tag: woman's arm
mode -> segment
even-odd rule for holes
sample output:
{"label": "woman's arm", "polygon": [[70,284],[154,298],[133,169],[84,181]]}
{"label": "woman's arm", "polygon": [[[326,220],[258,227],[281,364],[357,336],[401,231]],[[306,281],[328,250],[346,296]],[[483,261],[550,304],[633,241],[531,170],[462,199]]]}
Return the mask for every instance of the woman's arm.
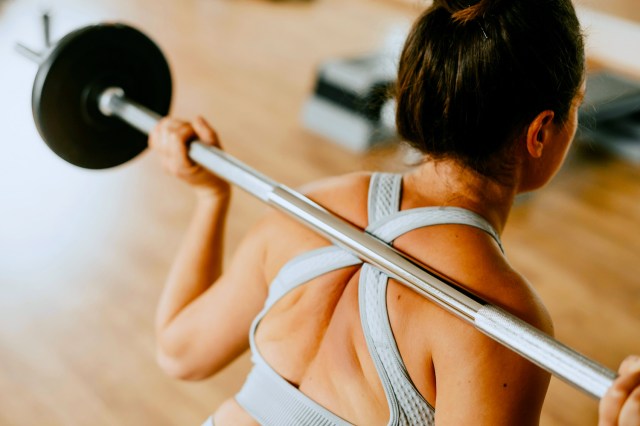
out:
{"label": "woman's arm", "polygon": [[[436,425],[472,424],[477,425],[538,425],[540,412],[550,375],[499,344],[480,334],[471,327],[458,321],[442,334],[452,337],[450,343],[438,353],[434,354],[437,388]],[[640,426],[640,356],[628,356],[619,367],[619,376],[601,400],[599,406],[599,426]]]}
{"label": "woman's arm", "polygon": [[229,205],[230,191],[229,185],[191,161],[187,155],[188,143],[196,137],[205,143],[220,147],[216,134],[204,120],[198,119],[192,124],[172,119],[163,119],[150,136],[150,145],[159,154],[164,170],[194,187],[197,199],[193,217],[171,268],[158,306],[156,318],[157,354],[159,364],[170,375],[185,379],[199,379],[214,374],[248,348],[248,331],[252,320],[261,308],[266,296],[266,287],[262,265],[264,241],[257,235],[249,235],[241,245],[228,271],[222,274],[224,226]]}
{"label": "woman's arm", "polygon": [[[550,380],[550,374],[521,356],[477,330],[473,326],[442,312],[439,322],[446,325],[437,329],[438,344],[432,355],[436,376],[436,422],[437,426],[468,424],[494,426],[508,425],[537,426]],[[531,325],[553,336],[553,325],[549,314],[541,303],[529,289],[527,283],[520,275],[509,270],[499,275],[499,269],[485,270],[475,267],[475,277],[482,282],[492,282],[491,288],[484,293],[474,289],[484,299],[513,313]],[[476,283],[470,278],[468,282]]]}
{"label": "woman's arm", "polygon": [[456,341],[434,354],[433,362],[435,367],[437,391],[436,408],[436,426],[466,424],[494,426],[523,425],[538,425],[542,406],[551,375],[498,343],[483,335],[467,324],[451,327],[450,333],[457,335]]}
{"label": "woman's arm", "polygon": [[229,201],[229,194],[224,194],[218,197],[206,197],[198,196],[194,213],[189,226],[170,270],[156,313],[156,327],[158,334],[167,328],[170,324],[183,309],[206,291],[220,276],[222,272],[223,244],[224,228]]}

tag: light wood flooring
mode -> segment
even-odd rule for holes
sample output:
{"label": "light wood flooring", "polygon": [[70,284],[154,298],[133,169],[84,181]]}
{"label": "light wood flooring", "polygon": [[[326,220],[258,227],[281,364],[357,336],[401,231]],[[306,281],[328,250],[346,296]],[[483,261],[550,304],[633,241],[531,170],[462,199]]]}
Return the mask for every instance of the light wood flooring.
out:
{"label": "light wood flooring", "polygon": [[[186,119],[202,113],[216,125],[228,152],[292,188],[321,177],[362,169],[403,170],[403,151],[390,147],[379,148],[366,155],[356,155],[304,130],[299,122],[302,105],[313,88],[315,67],[329,57],[351,56],[376,50],[391,30],[406,25],[419,11],[407,2],[380,0],[261,1],[257,0],[102,0],[98,1],[60,0],[55,2],[0,0],[0,259],[0,426],[62,425],[198,425],[225,398],[237,391],[249,364],[246,355],[215,378],[199,383],[181,383],[165,377],[154,362],[153,313],[163,280],[188,219],[193,201],[187,188],[162,174],[152,154],[145,154],[130,163],[108,171],[90,172],[68,165],[51,153],[38,136],[30,114],[30,92],[36,67],[12,52],[17,39],[37,48],[41,45],[37,14],[46,6],[52,7],[54,38],[84,24],[107,20],[125,21],[140,28],[161,46],[172,64],[175,86],[173,113]],[[503,239],[509,258],[536,286],[555,320],[557,338],[613,369],[628,353],[640,353],[640,168],[577,146],[562,172],[547,189],[519,201]],[[597,403],[554,378],[544,408],[542,425],[595,425]],[[244,231],[264,212],[264,206],[236,190],[228,228],[227,250],[233,250]],[[635,0],[629,0],[626,7],[636,12]]]}

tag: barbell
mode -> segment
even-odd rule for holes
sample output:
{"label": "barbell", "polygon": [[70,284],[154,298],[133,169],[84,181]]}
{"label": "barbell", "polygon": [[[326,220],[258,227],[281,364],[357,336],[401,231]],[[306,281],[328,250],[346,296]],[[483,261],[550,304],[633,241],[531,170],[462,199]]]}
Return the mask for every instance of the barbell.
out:
{"label": "barbell", "polygon": [[[137,29],[121,24],[99,24],[78,29],[65,36],[43,55],[20,49],[40,64],[33,87],[32,102],[33,116],[40,135],[55,153],[67,161],[83,168],[98,169],[111,167],[124,163],[145,149],[147,136],[169,109],[172,85],[169,65],[157,45]],[[307,226],[337,245],[351,252],[492,338],[561,379],[595,398],[602,398],[616,377],[616,373],[579,353],[502,309],[489,303],[426,266],[416,262],[382,241],[343,220],[304,196],[270,179],[217,148],[195,141],[189,147],[189,157],[198,164]]]}

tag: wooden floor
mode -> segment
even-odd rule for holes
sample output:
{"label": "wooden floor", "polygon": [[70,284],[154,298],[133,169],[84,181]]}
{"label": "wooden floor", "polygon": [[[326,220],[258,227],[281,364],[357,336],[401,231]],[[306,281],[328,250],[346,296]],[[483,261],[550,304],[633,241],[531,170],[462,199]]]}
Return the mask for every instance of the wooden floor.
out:
{"label": "wooden floor", "polygon": [[[39,47],[38,15],[42,2],[31,0],[0,0],[0,182],[0,425],[196,425],[226,397],[236,392],[249,365],[245,356],[216,378],[200,383],[180,383],[164,377],[155,364],[152,325],[154,309],[168,266],[188,219],[193,201],[186,187],[162,175],[152,154],[146,154],[126,165],[108,171],[92,172],[76,168],[55,157],[38,137],[30,116],[30,90],[36,67],[11,52],[16,39]],[[54,36],[59,36],[78,26],[102,20],[123,20],[140,28],[157,41],[172,62],[175,83],[174,114],[189,118],[201,113],[215,123],[229,152],[274,178],[294,187],[320,177],[361,169],[403,170],[403,151],[387,146],[365,155],[352,154],[304,130],[300,124],[300,110],[313,85],[315,66],[328,57],[357,55],[375,49],[393,29],[404,26],[418,11],[407,2],[392,0],[331,0],[275,2],[254,0],[103,0],[99,1],[61,0],[54,2]],[[640,352],[640,167],[598,155],[585,146],[575,150],[563,171],[548,188],[519,202],[504,238],[510,261],[535,284],[552,313],[560,340],[613,368],[627,354]],[[554,379],[544,408],[542,425],[595,425],[596,402]],[[262,214],[262,205],[237,191],[232,207],[226,248],[232,250],[245,230]]]}
{"label": "wooden floor", "polygon": [[580,6],[586,6],[619,18],[640,22],[640,8],[637,3],[632,0],[574,0],[574,3]]}

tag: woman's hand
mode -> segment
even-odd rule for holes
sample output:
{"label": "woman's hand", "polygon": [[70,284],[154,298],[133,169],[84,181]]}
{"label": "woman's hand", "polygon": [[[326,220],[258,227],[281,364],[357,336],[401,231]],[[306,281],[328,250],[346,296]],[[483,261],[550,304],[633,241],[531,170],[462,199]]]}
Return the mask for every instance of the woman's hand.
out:
{"label": "woman's hand", "polygon": [[640,356],[629,356],[622,363],[619,369],[620,376],[616,379],[611,387],[600,401],[599,410],[599,426],[640,426]]}
{"label": "woman's hand", "polygon": [[149,146],[159,154],[163,168],[168,174],[175,176],[192,186],[199,196],[219,198],[228,196],[230,191],[230,185],[225,181],[194,162],[188,157],[189,143],[197,138],[205,144],[221,148],[216,132],[202,117],[198,117],[191,123],[167,117],[162,119],[151,133],[149,139]]}

